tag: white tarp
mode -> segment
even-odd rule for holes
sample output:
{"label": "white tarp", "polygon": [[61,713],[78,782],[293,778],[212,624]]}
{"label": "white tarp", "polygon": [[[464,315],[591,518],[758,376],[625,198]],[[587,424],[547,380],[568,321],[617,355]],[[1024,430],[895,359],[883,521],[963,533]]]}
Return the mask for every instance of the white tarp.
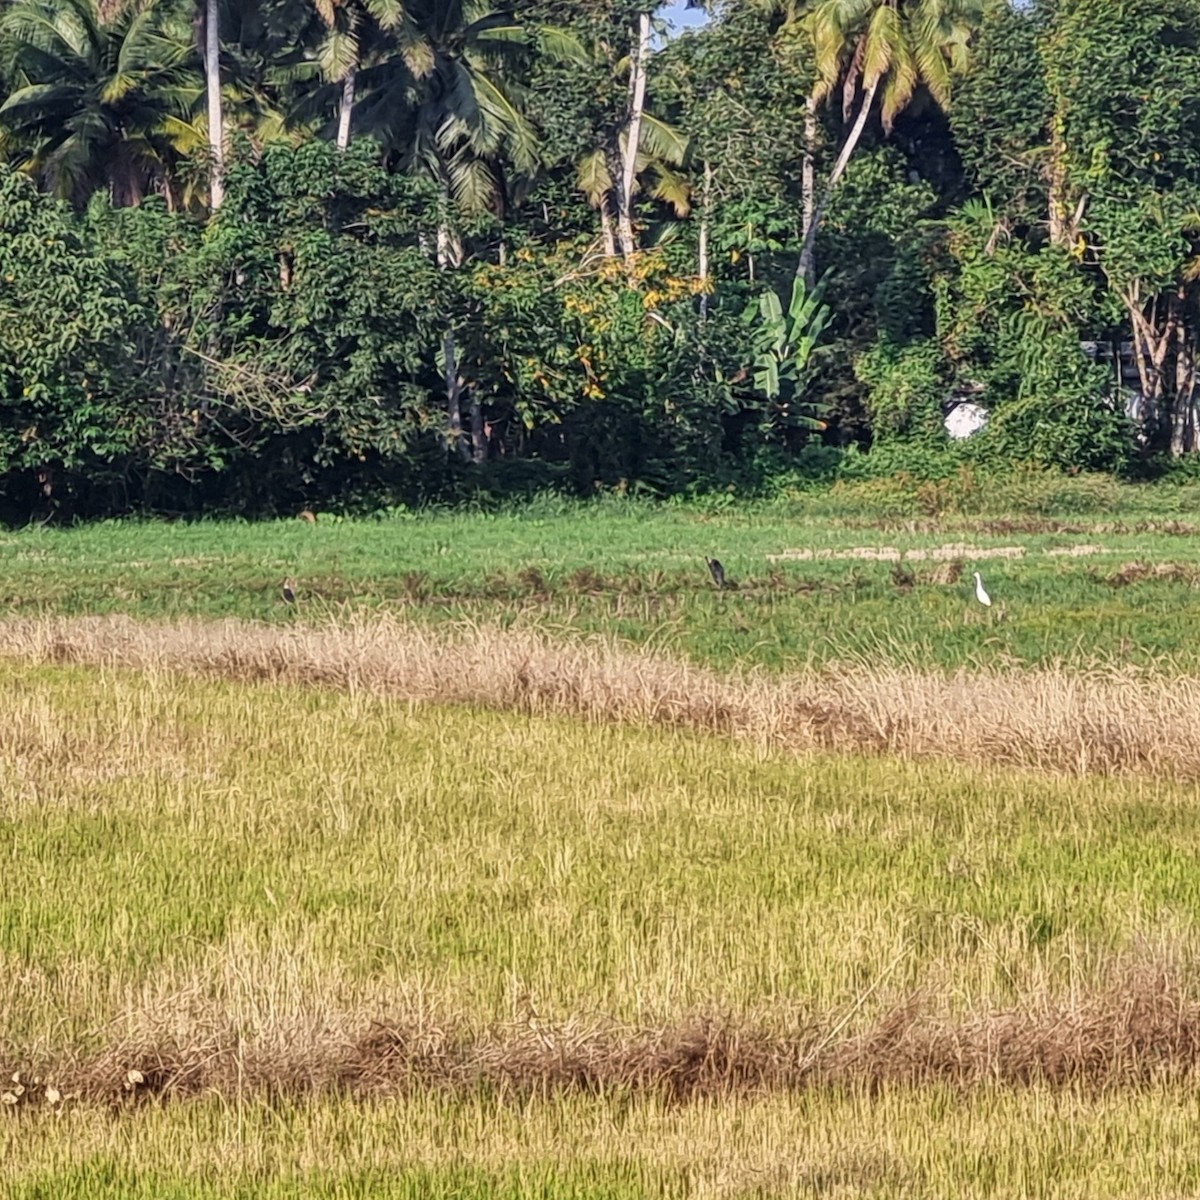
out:
{"label": "white tarp", "polygon": [[953,439],[959,440],[967,438],[982,430],[988,424],[989,414],[985,408],[972,402],[962,402],[957,405],[944,420],[944,426],[949,436]]}

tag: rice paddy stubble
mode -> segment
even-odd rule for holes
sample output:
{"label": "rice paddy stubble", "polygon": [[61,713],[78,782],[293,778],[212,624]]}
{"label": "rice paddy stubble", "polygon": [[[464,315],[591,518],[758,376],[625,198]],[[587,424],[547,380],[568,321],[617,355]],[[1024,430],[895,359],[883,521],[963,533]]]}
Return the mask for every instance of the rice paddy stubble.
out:
{"label": "rice paddy stubble", "polygon": [[1192,1196],[1198,1186],[1194,1098],[1181,1088],[1092,1094],[991,1089],[969,1098],[938,1088],[914,1092],[902,1089],[871,1097],[853,1091],[674,1106],[629,1096],[566,1097],[554,1102],[510,1106],[482,1096],[465,1101],[432,1094],[397,1102],[299,1104],[250,1098],[239,1108],[209,1097],[182,1108],[147,1109],[132,1123],[92,1109],[0,1123],[0,1185],[13,1200],[119,1195],[130,1200],[229,1200],[379,1200],[485,1200],[627,1200],[649,1196],[686,1200],[747,1200],[778,1196],[855,1196],[868,1200],[917,1195],[951,1195],[971,1200],[1036,1195],[1062,1200]]}
{"label": "rice paddy stubble", "polygon": [[602,639],[562,641],[536,631],[463,624],[437,630],[380,616],[318,626],[277,627],[240,621],[149,624],[117,618],[0,622],[0,657],[47,662],[75,662],[181,672],[252,681],[272,680],[370,692],[411,700],[477,705],[504,711],[640,725],[687,728],[802,751],[815,748],[918,758],[941,757],[1072,774],[1119,773],[1177,780],[1200,780],[1200,679],[1111,666],[1083,672],[1062,668],[948,673],[860,661],[832,665],[780,680],[759,672],[726,675]]}
{"label": "rice paddy stubble", "polygon": [[1171,963],[1171,986],[1186,986],[1200,887],[1192,867],[1200,833],[1194,789],[1161,783],[1060,779],[882,759],[789,755],[676,730],[634,729],[459,708],[413,707],[368,694],[179,679],[163,674],[7,665],[1,668],[7,693],[22,697],[0,734],[8,866],[0,917],[1,1023],[14,1061],[91,1060],[115,1046],[238,1046],[269,1059],[283,1047],[350,1045],[371,1019],[478,1039],[497,1026],[668,1028],[706,1013],[774,1035],[801,1025],[858,1037],[917,994],[922,1014],[944,1022],[1007,1007],[1041,1009],[1113,987],[1128,954]]}

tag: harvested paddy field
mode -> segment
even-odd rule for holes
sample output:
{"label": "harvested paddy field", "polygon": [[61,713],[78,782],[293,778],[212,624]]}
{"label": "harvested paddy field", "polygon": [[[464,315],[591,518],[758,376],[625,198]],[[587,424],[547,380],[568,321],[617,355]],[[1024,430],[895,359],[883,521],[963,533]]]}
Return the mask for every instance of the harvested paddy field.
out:
{"label": "harvested paddy field", "polygon": [[[883,518],[777,509],[701,513],[613,504],[595,510],[366,522],[49,530],[0,538],[0,684],[9,703],[0,736],[0,813],[5,851],[0,940],[0,1193],[17,1197],[363,1197],[1184,1196],[1200,1190],[1194,1093],[1200,1074],[1200,641],[1200,512]],[[735,587],[714,588],[704,555],[719,554]],[[974,605],[973,571],[986,578],[994,609]]]}
{"label": "harvested paddy field", "polygon": [[[340,630],[61,621],[4,625],[0,673],[12,713],[0,737],[7,857],[0,915],[0,1061],[6,1083],[0,1179],[11,1195],[531,1196],[1020,1194],[1032,1171],[1045,1195],[1185,1194],[1193,1186],[1190,1114],[1200,1052],[1196,969],[1200,812],[1184,755],[1079,762],[1087,725],[1031,756],[967,753],[964,745],[828,745],[779,717],[797,680],[733,680],[620,649],[383,622]],[[1062,716],[1101,712],[1119,679],[976,679],[977,685],[1054,691]],[[1148,719],[1196,720],[1181,678],[1142,681],[1161,705]],[[1114,717],[1110,736],[1145,740],[1136,703]]]}

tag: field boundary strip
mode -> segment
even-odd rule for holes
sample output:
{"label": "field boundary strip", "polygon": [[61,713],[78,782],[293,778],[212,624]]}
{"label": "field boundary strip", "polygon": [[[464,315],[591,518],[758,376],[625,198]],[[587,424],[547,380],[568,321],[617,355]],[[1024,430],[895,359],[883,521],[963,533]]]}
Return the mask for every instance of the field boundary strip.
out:
{"label": "field boundary strip", "polygon": [[456,1023],[396,1014],[374,1021],[362,1013],[329,1015],[318,1030],[297,1031],[282,1023],[248,1041],[218,1012],[198,1014],[192,1031],[174,1014],[158,1018],[172,1030],[146,1028],[90,1055],[54,1057],[45,1053],[32,1063],[12,1047],[0,1048],[1,1104],[12,1113],[79,1101],[129,1109],[150,1102],[238,1092],[348,1095],[360,1099],[433,1090],[452,1095],[489,1094],[519,1098],[567,1093],[648,1093],[679,1102],[719,1096],[826,1088],[948,1085],[963,1089],[1023,1086],[1137,1088],[1194,1080],[1200,1067],[1200,1006],[1166,962],[1132,957],[1117,963],[1108,986],[1068,997],[1036,996],[1019,1006],[952,1018],[934,1011],[919,994],[900,998],[879,1016],[853,1029],[835,1012],[776,1029],[726,1016],[697,1014],[654,1028],[629,1027],[603,1019],[511,1022],[473,1030]]}
{"label": "field boundary strip", "polygon": [[[1019,545],[993,546],[975,546],[959,542],[934,547],[903,550],[893,546],[861,546],[837,549],[827,548],[814,549],[810,548],[790,549],[764,556],[768,562],[832,560],[897,562],[904,561],[935,561],[1016,559],[1030,556],[1033,552],[1027,547]],[[1120,552],[1096,544],[1082,543],[1069,546],[1047,547],[1039,553],[1048,557],[1086,557]]]}
{"label": "field boundary strip", "polygon": [[864,661],[828,665],[783,678],[756,671],[726,674],[601,638],[562,640],[537,631],[464,624],[427,628],[387,615],[355,616],[346,623],[273,625],[239,620],[144,622],[117,616],[0,621],[0,659],[172,672],[231,680],[364,691],[411,701],[477,706],[529,715],[680,729],[747,739],[788,750],[887,754],[910,758],[939,758],[1070,775],[1127,774],[1179,781],[1200,781],[1200,679],[1114,666],[1084,670],[1055,667],[1028,670],[939,672]]}

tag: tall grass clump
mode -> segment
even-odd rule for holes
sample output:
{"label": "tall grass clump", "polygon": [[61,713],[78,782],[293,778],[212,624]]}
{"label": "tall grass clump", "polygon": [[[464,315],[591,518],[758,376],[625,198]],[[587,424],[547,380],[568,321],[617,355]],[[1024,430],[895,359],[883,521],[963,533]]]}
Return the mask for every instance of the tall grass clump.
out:
{"label": "tall grass clump", "polygon": [[752,672],[728,675],[602,639],[560,640],[541,632],[464,624],[430,629],[383,615],[323,625],[283,627],[237,621],[145,624],[117,617],[0,622],[0,656],[44,662],[69,662],[186,672],[244,681],[265,680],[359,690],[417,701],[478,705],[536,716],[566,716],[736,736],[797,750],[883,753],[903,757],[939,757],[1072,774],[1115,772],[1184,780],[1200,780],[1200,681],[1194,677],[1118,668],[940,672],[861,661],[828,665],[783,680]]}

